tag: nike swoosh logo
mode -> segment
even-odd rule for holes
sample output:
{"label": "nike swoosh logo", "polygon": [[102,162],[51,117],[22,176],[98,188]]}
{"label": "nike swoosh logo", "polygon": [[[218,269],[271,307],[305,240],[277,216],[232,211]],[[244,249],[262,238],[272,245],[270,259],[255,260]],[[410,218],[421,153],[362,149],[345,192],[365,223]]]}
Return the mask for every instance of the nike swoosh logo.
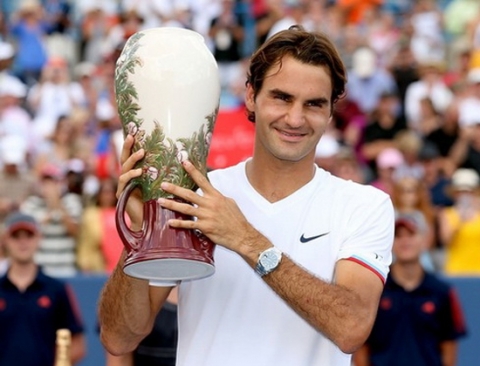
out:
{"label": "nike swoosh logo", "polygon": [[300,239],[300,240],[302,243],[306,243],[312,240],[314,240],[321,237],[325,236],[329,234],[329,232],[327,232],[315,236],[309,237],[305,237],[303,233]]}

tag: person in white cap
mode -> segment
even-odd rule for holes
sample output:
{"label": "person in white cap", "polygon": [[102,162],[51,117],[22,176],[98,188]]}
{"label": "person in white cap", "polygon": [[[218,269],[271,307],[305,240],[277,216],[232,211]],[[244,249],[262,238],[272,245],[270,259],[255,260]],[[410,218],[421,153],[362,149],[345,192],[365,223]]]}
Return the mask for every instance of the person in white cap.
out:
{"label": "person in white cap", "polygon": [[0,135],[14,135],[20,137],[26,145],[29,153],[33,153],[34,147],[36,143],[32,127],[32,120],[28,111],[22,106],[27,93],[27,87],[18,79],[9,75],[7,76],[0,76]]}

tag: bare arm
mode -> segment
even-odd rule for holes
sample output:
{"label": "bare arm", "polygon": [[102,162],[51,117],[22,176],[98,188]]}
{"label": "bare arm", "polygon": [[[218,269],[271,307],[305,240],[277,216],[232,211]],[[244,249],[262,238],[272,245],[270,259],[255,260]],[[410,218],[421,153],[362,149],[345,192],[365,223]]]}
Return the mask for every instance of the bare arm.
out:
{"label": "bare arm", "polygon": [[100,296],[99,307],[100,338],[107,351],[116,356],[120,356],[133,351],[140,342],[144,338],[151,332],[157,314],[171,291],[171,287],[150,287],[148,281],[127,276],[123,271],[123,264],[125,257],[125,253],[123,253],[120,261],[112,275],[108,280]]}
{"label": "bare arm", "polygon": [[447,215],[444,208],[439,213],[439,234],[440,240],[443,246],[448,246],[450,243],[453,237],[457,231],[461,223],[460,219],[456,225],[452,225],[451,221],[447,217]]}
{"label": "bare arm", "polygon": [[76,334],[72,336],[70,352],[71,352],[71,358],[72,364],[76,364],[82,360],[85,357],[86,353],[86,347],[85,336],[82,334]]}
{"label": "bare arm", "polygon": [[[293,309],[316,329],[334,342],[343,352],[352,353],[363,344],[369,334],[375,318],[379,299],[384,285],[374,273],[358,264],[347,260],[340,260],[335,267],[335,283],[328,283],[314,276],[291,260],[287,253],[277,269],[263,278],[271,288]],[[273,245],[270,241],[249,224],[233,200],[222,195],[212,187],[205,177],[189,163],[183,165],[205,194],[200,196],[194,192],[168,183],[161,184],[163,189],[194,204],[184,204],[171,200],[158,200],[164,207],[197,217],[196,221],[172,220],[168,223],[173,227],[180,227],[200,230],[213,241],[241,255],[251,267],[255,267],[259,254]]]}
{"label": "bare arm", "polygon": [[[155,318],[171,290],[171,287],[150,287],[148,281],[134,278],[126,275],[123,271],[123,266],[126,255],[124,251],[117,266],[105,285],[100,296],[99,307],[100,338],[107,351],[116,356],[123,355],[134,350],[140,341],[151,332]],[[133,178],[141,175],[141,169],[134,169],[135,163],[143,157],[144,152],[140,150],[133,154],[130,153],[134,142],[133,136],[128,135],[124,142],[121,159],[122,163],[122,173],[119,178],[117,193],[117,198],[123,192],[128,182]],[[142,227],[143,217],[143,202],[135,191],[130,197],[126,208],[131,221],[131,229],[135,231]]]}
{"label": "bare arm", "polygon": [[124,355],[120,356],[114,356],[107,352],[106,353],[106,366],[133,366],[133,353],[128,353]]}
{"label": "bare arm", "polygon": [[440,344],[440,349],[442,362],[442,366],[455,366],[457,363],[457,342],[453,340],[449,341],[445,341]]}
{"label": "bare arm", "polygon": [[[265,281],[300,315],[319,331],[336,344],[344,353],[352,353],[366,341],[376,316],[379,298],[384,285],[374,273],[352,261],[344,260],[339,261],[336,266],[336,278],[335,283],[328,283],[310,274],[285,256],[278,270],[264,277]],[[256,262],[256,258],[250,264],[254,266]]]}
{"label": "bare arm", "polygon": [[461,128],[459,136],[451,148],[449,153],[449,157],[455,166],[459,166],[465,159],[467,154],[470,141],[471,141],[472,131],[470,127]]}
{"label": "bare arm", "polygon": [[370,366],[369,353],[369,351],[368,346],[364,345],[362,347],[357,350],[354,354],[352,358],[353,364],[355,366]]}

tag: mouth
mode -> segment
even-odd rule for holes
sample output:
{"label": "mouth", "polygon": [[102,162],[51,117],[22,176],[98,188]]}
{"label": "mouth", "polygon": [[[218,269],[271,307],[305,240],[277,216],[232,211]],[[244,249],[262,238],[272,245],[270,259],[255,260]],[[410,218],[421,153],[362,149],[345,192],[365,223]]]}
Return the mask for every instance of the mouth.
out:
{"label": "mouth", "polygon": [[290,140],[299,140],[306,136],[308,134],[299,132],[288,131],[277,129],[277,131],[283,139]]}

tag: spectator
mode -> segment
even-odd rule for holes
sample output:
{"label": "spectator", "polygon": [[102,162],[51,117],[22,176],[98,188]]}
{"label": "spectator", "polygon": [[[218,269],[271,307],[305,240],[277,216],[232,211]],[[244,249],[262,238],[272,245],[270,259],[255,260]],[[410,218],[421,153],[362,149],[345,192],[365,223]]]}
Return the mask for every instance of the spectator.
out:
{"label": "spectator", "polygon": [[403,156],[399,150],[395,148],[386,148],[377,156],[376,163],[376,176],[370,184],[375,187],[391,195],[393,194],[393,190],[395,182],[395,172],[404,162]]}
{"label": "spectator", "polygon": [[113,53],[118,47],[122,48],[131,35],[143,29],[144,18],[134,9],[126,11],[122,11],[119,15],[119,22],[111,27],[105,37],[104,40],[101,51],[104,56]]}
{"label": "spectator", "polygon": [[433,60],[438,61],[443,61],[446,54],[445,43],[442,26],[443,20],[443,16],[437,4],[437,0],[420,0],[415,2],[412,13],[410,17],[410,24],[412,28],[412,36],[410,42],[410,46],[417,61],[421,62]]}
{"label": "spectator", "polygon": [[26,84],[30,86],[39,81],[43,69],[48,57],[44,37],[51,31],[50,27],[44,18],[43,10],[38,0],[23,0],[11,23],[10,34],[17,46],[17,50],[14,63],[15,74]]}
{"label": "spectator", "polygon": [[38,222],[31,216],[19,212],[15,212],[8,216],[5,222],[5,231],[2,238],[9,257],[9,263],[8,272],[0,278],[0,345],[0,364],[5,365],[38,366],[50,366],[54,365],[56,332],[59,328],[67,328],[72,332],[71,357],[72,364],[76,364],[84,357],[86,349],[82,323],[78,309],[78,305],[71,289],[63,283],[44,274],[40,267],[34,262],[34,256],[39,247],[41,239],[41,232]]}
{"label": "spectator", "polygon": [[395,181],[392,197],[392,201],[397,215],[406,214],[414,216],[418,216],[417,221],[422,223],[425,248],[421,255],[421,262],[425,269],[431,271],[436,270],[430,250],[435,247],[436,241],[436,218],[434,208],[431,202],[429,192],[423,181],[415,177],[407,176]]}
{"label": "spectator", "polygon": [[115,219],[117,199],[115,195],[117,186],[116,181],[112,178],[100,180],[99,189],[92,203],[87,206],[82,216],[78,243],[77,260],[79,269],[85,272],[111,273],[119,259],[123,248],[123,244],[118,234],[116,227]]}
{"label": "spectator", "polygon": [[77,82],[71,81],[68,65],[64,58],[57,57],[51,57],[42,70],[42,76],[40,81],[31,87],[28,94],[27,99],[28,106],[34,116],[35,130],[38,135],[44,138],[50,135],[54,130],[59,117],[71,114],[74,109],[86,104],[86,97],[81,87]]}
{"label": "spectator", "polygon": [[422,179],[424,174],[422,165],[419,160],[419,157],[423,142],[416,132],[410,129],[400,131],[394,138],[397,148],[403,154],[404,161],[395,171],[395,178],[408,177],[414,177],[418,179]]}
{"label": "spectator", "polygon": [[341,146],[334,134],[329,129],[329,132],[324,134],[318,143],[315,150],[315,163],[320,167],[330,172],[332,171],[335,163],[335,158],[337,154],[340,150]]}
{"label": "spectator", "polygon": [[400,30],[396,25],[394,16],[389,12],[384,11],[379,7],[371,12],[371,24],[364,24],[367,28],[366,38],[369,45],[379,57],[379,66],[386,67],[391,61],[393,56],[395,56],[397,45],[401,35]]}
{"label": "spectator", "polygon": [[0,82],[0,135],[10,135],[17,136],[27,148],[28,152],[31,153],[34,151],[34,146],[38,143],[32,130],[32,120],[30,115],[27,110],[22,106],[27,92],[26,86],[16,78],[9,75],[5,75]]}
{"label": "spectator", "polygon": [[480,276],[480,270],[480,185],[479,176],[476,171],[470,169],[460,168],[453,174],[450,188],[450,192],[454,202],[453,206],[442,209],[439,216],[440,230],[441,240],[444,246],[446,254],[444,272],[449,275]]}
{"label": "spectator", "polygon": [[76,140],[74,135],[71,120],[67,115],[59,117],[54,130],[50,138],[45,140],[38,146],[35,158],[33,162],[33,169],[38,178],[45,167],[54,165],[57,169],[63,173],[66,173],[67,166],[70,159],[74,158],[75,144]]}
{"label": "spectator", "polygon": [[288,29],[291,26],[296,24],[301,25],[308,30],[312,30],[314,26],[308,18],[306,12],[306,5],[302,1],[294,0],[289,1],[284,1],[283,8],[283,16],[273,24],[267,35],[267,39],[282,30]]}
{"label": "spectator", "polygon": [[4,41],[0,39],[0,88],[2,88],[4,81],[8,81],[11,79],[22,82],[18,78],[13,75],[12,70],[12,66],[15,54],[15,48],[10,42]]}
{"label": "spectator", "polygon": [[466,329],[460,304],[454,289],[446,282],[432,273],[425,272],[420,263],[421,253],[425,250],[424,233],[421,224],[414,216],[404,215],[396,219],[393,253],[395,258],[381,298],[377,315],[372,331],[364,346],[354,356],[355,366],[368,366],[443,365],[453,366],[457,364],[457,355],[458,339],[466,335]]}
{"label": "spectator", "polygon": [[422,179],[429,191],[429,197],[436,211],[443,207],[450,206],[453,204],[452,200],[445,191],[450,182],[450,174],[446,173],[450,171],[445,168],[445,163],[437,147],[433,143],[426,141],[422,147],[419,156],[419,160],[422,165],[423,175]]}
{"label": "spectator", "polygon": [[428,97],[419,100],[420,106],[420,115],[419,132],[421,136],[427,136],[433,132],[439,129],[443,126],[444,122],[443,114],[439,113],[436,109],[432,100]]}
{"label": "spectator", "polygon": [[21,211],[34,216],[41,226],[42,236],[39,249],[36,254],[36,261],[48,275],[55,277],[69,277],[77,274],[76,261],[76,242],[80,220],[83,210],[82,199],[76,194],[68,193],[64,194],[65,190],[64,174],[54,165],[47,165],[42,169],[38,183],[38,191],[26,198],[20,207]]}
{"label": "spectator", "polygon": [[95,1],[90,3],[87,7],[83,9],[81,16],[79,29],[80,33],[80,57],[83,61],[94,64],[97,64],[101,62],[104,55],[103,47],[106,38],[111,29],[118,23],[118,16],[109,14],[100,3]]}
{"label": "spectator", "polygon": [[213,43],[213,54],[218,64],[222,89],[229,92],[233,85],[233,82],[239,77],[239,73],[243,70],[240,63],[243,57],[241,47],[245,35],[244,22],[242,18],[235,10],[235,0],[221,0],[221,12],[219,16],[212,19],[209,30],[209,36]]}
{"label": "spectator", "polygon": [[256,41],[255,48],[263,44],[268,37],[268,34],[270,30],[276,22],[283,18],[285,14],[282,0],[265,0],[260,10],[254,14],[255,23]]}
{"label": "spectator", "polygon": [[122,127],[117,112],[110,102],[104,98],[98,101],[96,110],[97,130],[97,135],[94,140],[95,164],[95,174],[99,179],[103,179],[117,176],[119,171],[119,164],[116,156],[117,152],[113,149],[113,136],[115,131],[122,130],[123,133]]}
{"label": "spectator", "polygon": [[340,178],[363,184],[366,182],[366,178],[367,174],[362,166],[358,160],[353,150],[347,147],[342,147],[339,151],[334,158],[334,162],[331,173]]}
{"label": "spectator", "polygon": [[459,136],[455,143],[452,147],[450,152],[450,156],[455,166],[458,167],[473,169],[480,175],[480,114],[478,120],[470,125],[461,128]]}
{"label": "spectator", "polygon": [[472,49],[469,45],[469,41],[465,41],[466,44],[460,45],[456,47],[452,50],[454,52],[453,59],[446,73],[445,72],[444,80],[447,86],[453,88],[468,81],[468,74],[470,70],[471,66]]}
{"label": "spectator", "polygon": [[404,108],[405,106],[405,99],[407,90],[410,84],[419,80],[419,76],[418,63],[415,59],[410,48],[408,43],[405,41],[399,41],[396,52],[393,57],[388,68],[392,75],[396,83],[401,109],[401,113],[404,118],[405,112]]}
{"label": "spectator", "polygon": [[380,98],[373,112],[368,118],[363,137],[363,143],[360,150],[363,157],[369,164],[372,170],[376,171],[375,161],[380,153],[386,148],[393,148],[396,146],[395,137],[399,132],[405,130],[407,127],[404,119],[399,112],[398,105],[398,99],[396,95],[388,94],[383,94]]}
{"label": "spectator", "polygon": [[386,94],[397,94],[396,83],[391,74],[383,67],[378,64],[378,57],[372,49],[367,47],[360,47],[352,54],[352,67],[349,71],[348,93],[349,97],[357,103],[362,111],[368,115],[374,111],[378,104],[381,97]]}
{"label": "spectator", "polygon": [[440,126],[424,136],[424,142],[432,144],[437,148],[441,158],[441,165],[445,172],[449,175],[454,171],[451,169],[452,161],[449,157],[452,148],[456,142],[459,136],[459,131],[458,118],[455,105],[452,105],[442,116],[443,123]]}
{"label": "spectator", "polygon": [[458,122],[461,127],[467,127],[477,122],[480,108],[480,67],[475,67],[468,71],[467,80],[464,92],[458,98],[457,102],[455,105],[458,110]]}
{"label": "spectator", "polygon": [[22,139],[17,136],[9,135],[0,139],[0,164],[1,168],[0,173],[0,222],[3,222],[4,218],[11,212],[18,209],[23,201],[33,192],[36,181],[34,176],[27,168],[27,152],[26,145]]}
{"label": "spectator", "polygon": [[447,86],[443,80],[443,71],[444,65],[438,61],[423,61],[419,66],[419,71],[420,79],[410,84],[406,90],[405,101],[405,112],[407,119],[407,124],[411,129],[420,133],[421,117],[421,106],[420,101],[426,97],[430,98],[436,110],[440,113],[444,113],[453,101],[453,93]]}
{"label": "spectator", "polygon": [[341,139],[344,144],[352,148],[359,159],[359,160],[364,161],[360,151],[363,143],[364,131],[366,124],[366,117],[359,107],[357,103],[347,98],[344,98],[338,102],[337,106],[334,112],[332,122],[335,128],[341,135]]}

